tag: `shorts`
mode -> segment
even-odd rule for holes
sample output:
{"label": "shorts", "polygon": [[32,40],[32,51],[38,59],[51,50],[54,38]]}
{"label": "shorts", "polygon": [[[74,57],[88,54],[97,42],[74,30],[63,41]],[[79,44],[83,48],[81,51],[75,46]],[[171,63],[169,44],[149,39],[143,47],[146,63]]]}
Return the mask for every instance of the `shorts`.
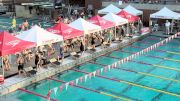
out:
{"label": "shorts", "polygon": [[24,70],[24,65],[18,65],[18,71],[23,70]]}

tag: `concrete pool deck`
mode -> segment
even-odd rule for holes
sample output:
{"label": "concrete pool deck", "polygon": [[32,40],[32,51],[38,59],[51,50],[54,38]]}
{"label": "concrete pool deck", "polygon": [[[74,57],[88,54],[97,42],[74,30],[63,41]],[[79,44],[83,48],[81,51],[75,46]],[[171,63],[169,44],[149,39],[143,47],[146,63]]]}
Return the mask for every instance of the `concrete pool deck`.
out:
{"label": "concrete pool deck", "polygon": [[81,64],[86,62],[103,55],[118,49],[128,45],[137,41],[147,36],[148,34],[148,33],[137,36],[132,37],[134,38],[128,39],[124,39],[122,42],[118,43],[112,43],[110,47],[106,48],[95,47],[97,51],[92,54],[87,52],[85,52],[83,56],[81,58],[74,60],[71,57],[65,58],[63,64],[54,66],[56,65],[48,66],[48,68],[46,69],[41,69],[41,70],[37,72],[37,74],[31,77],[22,77],[14,76],[5,80],[4,84],[0,85],[0,96],[3,95],[7,94],[16,90],[19,88],[22,88],[31,84],[47,78],[52,76],[56,74],[64,71],[69,69],[73,67]]}

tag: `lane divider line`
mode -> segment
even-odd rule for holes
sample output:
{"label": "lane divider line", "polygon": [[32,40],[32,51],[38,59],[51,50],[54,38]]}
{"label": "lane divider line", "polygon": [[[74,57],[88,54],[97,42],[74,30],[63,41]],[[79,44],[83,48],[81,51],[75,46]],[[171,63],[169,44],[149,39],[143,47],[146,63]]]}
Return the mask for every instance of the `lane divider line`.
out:
{"label": "lane divider line", "polygon": [[[180,80],[172,79],[173,78],[168,78],[156,75],[148,73],[135,71],[134,70],[130,70],[119,68],[113,68],[115,69],[122,70],[135,73],[143,75],[157,78],[170,81],[176,82],[180,82]],[[96,64],[102,66],[106,66],[108,65],[104,65],[96,62],[92,62],[90,63]],[[116,59],[118,59],[117,57]],[[113,58],[113,57],[112,56],[112,58]]]}
{"label": "lane divider line", "polygon": [[[69,85],[72,86],[86,90],[94,92],[107,96],[117,99],[125,101],[132,101],[132,100],[122,97],[111,94],[104,92],[100,92],[102,91],[95,90],[81,86],[77,85]],[[48,78],[48,79],[58,82],[67,83],[64,81],[52,78]]]}
{"label": "lane divider line", "polygon": [[[25,92],[29,94],[31,94],[42,98],[47,99],[47,97],[37,93],[27,90],[23,88],[19,88],[18,90]],[[52,101],[59,101],[52,98],[49,99]]]}
{"label": "lane divider line", "polygon": [[[162,52],[166,52],[167,53],[180,55],[180,52],[176,52],[164,50],[155,49],[157,50],[153,50],[155,51]],[[128,45],[131,47],[136,48],[145,49],[145,47],[138,46]]]}
{"label": "lane divider line", "polygon": [[[160,59],[167,60],[175,62],[180,62],[180,60],[169,58],[165,58],[151,55],[144,54],[146,55],[143,55],[148,57]],[[129,52],[121,50],[120,52],[129,53],[130,54],[134,54],[136,52]],[[116,51],[118,51],[117,49]]]}
{"label": "lane divider line", "polygon": [[[167,94],[172,96],[179,97],[180,97],[180,95],[178,94],[173,93],[162,90],[157,89],[142,85],[133,83],[131,82],[126,81],[113,78],[109,78],[105,76],[95,75],[98,77],[113,81],[119,82],[134,86],[146,89],[161,93]],[[80,71],[82,70],[70,69],[78,72],[81,72],[85,74],[90,74],[88,72]]]}
{"label": "lane divider line", "polygon": [[[147,63],[140,61],[131,60],[129,61],[133,62],[145,65],[153,66],[159,68],[167,69],[172,70],[179,72],[180,72],[180,69],[167,66],[163,66],[154,64]],[[113,57],[111,56],[105,56],[108,57]],[[114,58],[116,58],[115,56]],[[117,59],[118,59],[118,58],[117,57]],[[119,59],[120,59],[120,58],[119,57]]]}

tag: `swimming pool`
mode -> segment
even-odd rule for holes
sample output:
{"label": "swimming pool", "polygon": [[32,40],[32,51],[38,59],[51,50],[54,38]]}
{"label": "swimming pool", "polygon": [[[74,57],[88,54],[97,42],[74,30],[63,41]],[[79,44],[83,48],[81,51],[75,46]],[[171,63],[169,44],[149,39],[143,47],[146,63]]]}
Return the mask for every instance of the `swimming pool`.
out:
{"label": "swimming pool", "polygon": [[[58,89],[56,95],[53,91],[51,98],[62,101],[121,101],[125,100],[148,101],[180,101],[180,54],[169,53],[174,52],[179,53],[180,51],[179,43],[180,45],[180,40],[175,39],[163,46],[161,46],[155,50],[151,51],[144,55],[138,57],[128,62],[118,66],[118,67],[109,71],[103,73],[99,76],[96,76],[91,79],[87,78],[86,82],[79,82],[77,86],[69,86],[67,91],[63,88],[62,92]],[[110,53],[83,64],[65,72],[54,76],[53,77],[31,85],[25,88],[27,90],[41,95],[46,96],[48,91],[53,88],[58,87],[63,83],[61,82],[67,82],[75,79],[84,75],[89,72],[92,72],[105,66],[111,64],[115,62],[119,59],[124,58],[149,46],[162,40],[163,38],[158,37],[154,36],[150,36],[146,38],[129,46],[123,48]],[[46,99],[35,95],[30,94],[20,90],[12,93],[6,96],[6,98],[12,97],[11,99],[19,101],[46,101]],[[165,50],[169,52],[167,52],[163,52],[158,50]]]}
{"label": "swimming pool", "polygon": [[[12,22],[11,24],[12,20],[12,17],[4,17],[0,16],[0,30],[7,30],[12,26]],[[38,19],[28,19],[29,25],[33,24],[32,23],[36,24],[41,23],[42,27],[45,28],[49,27],[53,25],[52,23],[48,23],[37,18]],[[22,24],[24,20],[24,18],[16,18],[17,27],[19,24]]]}

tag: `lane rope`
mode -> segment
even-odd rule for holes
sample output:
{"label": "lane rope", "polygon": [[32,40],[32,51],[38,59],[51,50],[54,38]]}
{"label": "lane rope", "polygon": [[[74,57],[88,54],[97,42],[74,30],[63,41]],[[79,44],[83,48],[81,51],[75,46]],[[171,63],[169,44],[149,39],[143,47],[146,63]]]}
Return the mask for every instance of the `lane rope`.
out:
{"label": "lane rope", "polygon": [[[96,74],[96,76],[102,78],[107,79],[113,81],[119,82],[134,86],[146,89],[161,93],[167,94],[173,96],[180,97],[180,95],[178,94],[173,93],[162,90],[157,89],[142,85],[133,83],[131,82],[126,81],[113,78],[109,78],[105,76],[101,76]],[[90,74],[88,72],[80,71],[82,70],[70,69],[78,72],[86,73],[84,74]]]}
{"label": "lane rope", "polygon": [[[77,85],[69,85],[72,86],[83,89],[94,92],[107,96],[117,99],[119,99],[125,101],[132,101],[132,100],[122,97],[114,95],[104,92],[96,90],[95,90],[81,86]],[[48,78],[48,79],[58,82],[67,83],[64,81],[52,78]]]}
{"label": "lane rope", "polygon": [[[149,55],[145,54],[144,56],[155,58],[160,59],[167,60],[175,62],[180,62],[180,60],[170,58],[166,58],[157,56]],[[136,52],[129,52],[121,50],[120,52],[129,53],[130,54],[134,54]]]}
{"label": "lane rope", "polygon": [[[23,88],[19,88],[18,90],[31,94],[32,94],[39,97],[47,99],[47,97],[37,93],[27,90]],[[52,98],[50,98],[51,101],[59,101]]]}

